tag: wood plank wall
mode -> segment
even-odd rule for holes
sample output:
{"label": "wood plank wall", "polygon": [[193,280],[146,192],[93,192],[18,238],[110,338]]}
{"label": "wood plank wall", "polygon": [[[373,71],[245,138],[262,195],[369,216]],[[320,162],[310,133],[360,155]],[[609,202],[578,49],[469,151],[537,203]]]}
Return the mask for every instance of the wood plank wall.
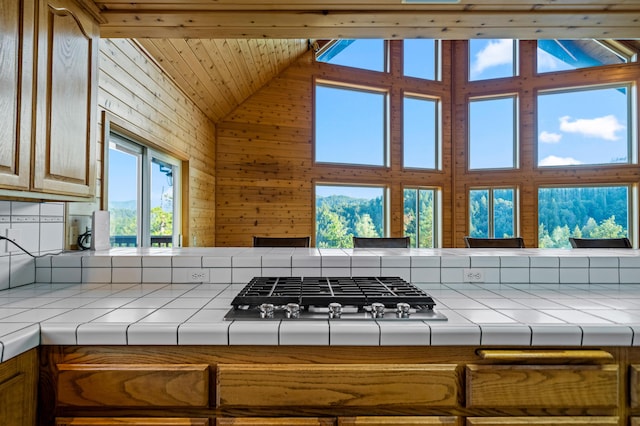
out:
{"label": "wood plank wall", "polygon": [[159,150],[170,154],[183,161],[183,245],[213,246],[215,230],[215,126],[135,42],[127,39],[101,39],[99,65],[99,129],[98,133],[99,187],[104,173],[102,169],[104,124],[109,123],[131,136],[139,138]]}
{"label": "wood plank wall", "polygon": [[[450,70],[450,54],[445,55],[442,82],[429,82],[400,78],[402,61],[401,42],[391,42],[390,73],[384,74],[362,70],[351,70],[347,72],[341,67],[315,62],[310,51],[225,118],[217,123],[216,172],[216,246],[249,246],[253,235],[284,236],[314,236],[314,183],[372,184],[387,186],[391,191],[390,207],[391,213],[390,236],[401,236],[403,231],[402,187],[407,186],[436,187],[442,189],[444,206],[451,205],[451,158]],[[313,164],[313,87],[315,78],[330,81],[366,84],[385,89],[392,93],[390,109],[391,166],[387,168]],[[437,172],[402,170],[401,123],[402,90],[409,92],[434,95],[442,97],[443,124],[443,163],[449,166]],[[443,208],[443,229],[451,229],[451,208]],[[443,244],[450,245],[452,241],[444,234]],[[450,42],[444,42],[444,49],[450,49]]]}
{"label": "wood plank wall", "polygon": [[[217,124],[216,171],[216,246],[249,246],[253,235],[289,236],[314,235],[314,182],[387,184],[391,191],[390,236],[402,236],[402,187],[407,186],[436,187],[442,189],[442,247],[464,247],[463,236],[468,233],[468,189],[475,187],[503,185],[515,186],[519,192],[520,233],[528,247],[537,247],[537,189],[543,185],[622,184],[637,185],[640,179],[640,168],[636,165],[618,165],[614,167],[588,166],[565,168],[537,169],[535,106],[536,90],[558,87],[625,81],[638,85],[640,81],[640,65],[610,66],[567,73],[551,73],[535,76],[535,41],[522,42],[520,77],[466,83],[468,60],[466,41],[443,41],[442,82],[426,82],[402,77],[401,66],[402,60],[401,41],[392,41],[391,46],[391,73],[382,75],[361,70],[352,70],[314,62],[311,52],[287,69]],[[377,168],[319,165],[313,163],[313,86],[315,78],[373,85],[386,88],[393,94],[390,115],[391,163],[390,168]],[[471,172],[467,170],[467,101],[469,97],[517,92],[520,106],[520,167],[513,170]],[[402,170],[401,91],[441,96],[442,102],[443,170],[438,172]],[[631,218],[630,223],[638,222],[638,218]],[[634,102],[638,104],[638,90]]]}

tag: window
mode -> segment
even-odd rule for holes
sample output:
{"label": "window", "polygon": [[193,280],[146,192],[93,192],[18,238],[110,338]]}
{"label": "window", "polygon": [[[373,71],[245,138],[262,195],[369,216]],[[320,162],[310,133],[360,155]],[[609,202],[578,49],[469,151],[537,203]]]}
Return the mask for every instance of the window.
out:
{"label": "window", "polygon": [[385,229],[386,223],[386,188],[371,186],[315,185],[316,207],[316,247],[323,248],[348,248],[353,247],[352,236],[365,237],[382,237],[386,235]]}
{"label": "window", "polygon": [[517,168],[517,139],[516,100],[515,96],[497,98],[485,98],[471,99],[469,103],[469,169],[484,169]]}
{"label": "window", "polygon": [[508,238],[516,236],[516,192],[514,188],[483,188],[481,189],[472,189],[469,193],[469,236],[477,238]]}
{"label": "window", "polygon": [[438,100],[409,95],[405,95],[403,106],[403,146],[404,154],[403,158],[404,166],[409,168],[440,169],[439,152],[439,115]]}
{"label": "window", "polygon": [[581,89],[569,91],[551,91],[539,93],[537,101],[538,130],[538,167],[554,166],[630,163],[631,138],[630,129],[627,123],[630,115],[630,89],[626,86],[616,86]]}
{"label": "window", "polygon": [[385,92],[334,86],[316,83],[315,90],[315,162],[379,166],[387,165],[386,107],[387,101],[387,96]]}
{"label": "window", "polygon": [[471,81],[517,76],[516,68],[517,60],[517,44],[514,40],[508,39],[473,39],[469,41],[469,81]]}
{"label": "window", "polygon": [[180,246],[180,227],[180,170],[179,161],[163,154],[136,143],[112,132],[109,140],[107,198],[110,215],[110,233],[112,246]]}
{"label": "window", "polygon": [[539,236],[538,247],[543,248],[570,248],[569,237],[586,238],[612,238],[629,237],[629,210],[630,188],[626,186],[593,186],[589,187],[570,187],[538,188],[538,210]]}
{"label": "window", "polygon": [[537,40],[537,72],[542,73],[578,69],[588,67],[626,63],[631,61],[631,57],[609,41],[604,41],[592,39],[562,40],[553,39],[551,40]]}
{"label": "window", "polygon": [[405,39],[403,42],[403,73],[406,76],[430,80],[434,80],[438,79],[439,57],[438,41],[430,39]]}
{"label": "window", "polygon": [[385,41],[380,39],[350,39],[346,40],[333,40],[326,45],[316,54],[316,61],[338,65],[382,72],[386,70],[386,64]]}
{"label": "window", "polygon": [[431,248],[435,247],[437,225],[436,225],[434,209],[436,198],[436,190],[432,189],[412,188],[404,188],[404,235],[410,237],[411,247],[420,248]]}

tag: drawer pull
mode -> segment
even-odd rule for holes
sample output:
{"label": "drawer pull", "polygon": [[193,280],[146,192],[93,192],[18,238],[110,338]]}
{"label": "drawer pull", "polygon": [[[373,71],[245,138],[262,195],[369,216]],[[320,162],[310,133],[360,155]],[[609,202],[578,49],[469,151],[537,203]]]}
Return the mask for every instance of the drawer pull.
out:
{"label": "drawer pull", "polygon": [[542,360],[559,361],[613,361],[613,355],[603,350],[508,350],[482,350],[476,352],[482,359],[489,360],[514,362],[531,360],[538,361]]}

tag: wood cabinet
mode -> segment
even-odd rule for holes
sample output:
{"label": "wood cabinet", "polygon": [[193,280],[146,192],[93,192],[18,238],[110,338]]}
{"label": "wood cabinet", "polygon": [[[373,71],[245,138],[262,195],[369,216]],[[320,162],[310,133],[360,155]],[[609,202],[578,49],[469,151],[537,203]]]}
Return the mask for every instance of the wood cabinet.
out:
{"label": "wood cabinet", "polygon": [[455,407],[460,404],[461,391],[459,367],[455,364],[408,364],[398,365],[376,364],[331,364],[319,365],[297,364],[219,364],[217,368],[217,381],[216,398],[218,407],[327,407],[331,406],[352,407],[383,407],[396,408]]}
{"label": "wood cabinet", "polygon": [[640,359],[638,348],[608,348],[604,350],[537,350],[530,348],[513,351],[466,347],[360,347],[222,346],[120,346],[116,347],[46,346],[41,348],[40,424],[76,425],[117,424],[124,418],[136,424],[163,419],[191,422],[206,419],[219,426],[322,425],[342,426],[433,425],[465,426],[484,425],[558,425],[571,426],[594,425],[609,426],[627,424],[633,416],[640,417],[640,410],[629,409],[627,390],[639,392],[635,361]]}
{"label": "wood cabinet", "polygon": [[23,426],[30,426],[35,424],[36,420],[36,398],[38,370],[37,359],[37,349],[33,350],[0,364],[0,425]]}
{"label": "wood cabinet", "polygon": [[94,197],[96,181],[97,67],[99,32],[98,24],[72,0],[0,0],[0,8],[3,53],[0,57],[0,75],[3,85],[0,97],[0,189],[18,190],[15,196],[32,197],[50,198],[67,199],[71,197]]}
{"label": "wood cabinet", "polygon": [[185,418],[155,418],[151,417],[145,418],[128,417],[116,418],[105,418],[88,417],[84,418],[60,418],[56,419],[55,426],[210,426],[209,419]]}
{"label": "wood cabinet", "polygon": [[35,9],[33,0],[0,0],[0,158],[0,188],[8,188],[28,190],[30,186],[30,170],[32,125],[32,86],[34,75],[34,31]]}

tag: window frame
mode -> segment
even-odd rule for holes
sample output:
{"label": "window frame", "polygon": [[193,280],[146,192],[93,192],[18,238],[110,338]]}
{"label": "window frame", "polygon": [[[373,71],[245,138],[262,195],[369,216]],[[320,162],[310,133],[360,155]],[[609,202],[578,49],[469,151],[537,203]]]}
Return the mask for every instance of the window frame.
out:
{"label": "window frame", "polygon": [[152,160],[157,159],[172,166],[175,170],[172,174],[173,184],[172,248],[182,247],[182,184],[181,180],[182,162],[177,158],[157,150],[137,138],[128,136],[112,128],[107,134],[108,138],[105,144],[104,155],[105,162],[104,169],[103,198],[103,206],[108,209],[109,201],[109,158],[111,149],[116,149],[136,156],[139,167],[136,185],[138,193],[136,247],[151,247],[151,183],[151,174]]}
{"label": "window frame", "polygon": [[466,235],[471,235],[471,226],[472,222],[471,217],[471,192],[484,190],[488,191],[488,201],[487,208],[488,212],[487,225],[487,238],[504,238],[495,236],[495,208],[494,203],[495,197],[494,192],[497,190],[513,190],[513,237],[520,237],[520,213],[519,209],[520,199],[519,189],[517,185],[510,186],[508,185],[488,185],[486,186],[472,186],[467,189],[467,230]]}
{"label": "window frame", "polygon": [[[441,97],[417,93],[409,91],[402,91],[402,127],[401,131],[402,135],[401,140],[402,168],[406,170],[425,171],[443,171],[442,156],[442,101]],[[435,105],[434,111],[435,115],[434,120],[434,168],[427,167],[409,166],[405,164],[406,153],[405,132],[405,101],[407,98],[417,100],[422,100],[433,101]]]}
{"label": "window frame", "polygon": [[[503,93],[503,94],[472,96],[467,97],[466,101],[467,105],[467,139],[466,143],[467,149],[467,160],[466,168],[467,172],[483,172],[499,170],[516,171],[521,169],[520,164],[520,124],[519,120],[520,110],[520,97],[518,93]],[[471,157],[472,151],[471,147],[472,143],[471,138],[471,104],[475,101],[481,101],[507,99],[513,99],[513,138],[512,142],[513,146],[513,166],[509,167],[498,167],[476,168],[471,168]]]}
{"label": "window frame", "polygon": [[[378,87],[371,85],[357,84],[317,78],[313,79],[313,107],[312,130],[312,160],[314,165],[336,165],[352,167],[387,169],[391,167],[390,153],[391,149],[390,124],[390,101],[391,94],[389,89],[384,87]],[[318,161],[317,156],[318,139],[317,136],[317,87],[319,86],[344,90],[348,90],[367,93],[379,94],[383,95],[383,109],[382,114],[383,118],[382,129],[383,134],[382,159],[382,165],[341,162]]]}
{"label": "window frame", "polygon": [[[534,94],[535,110],[535,122],[533,123],[535,131],[534,138],[534,143],[535,157],[534,168],[538,170],[553,170],[561,167],[576,168],[609,167],[638,165],[637,135],[636,120],[634,118],[636,111],[634,99],[636,98],[636,87],[634,83],[629,81],[604,84],[594,84],[545,89],[536,90]],[[574,92],[586,92],[591,90],[612,89],[620,88],[623,87],[627,90],[626,110],[627,130],[626,134],[627,146],[627,155],[628,161],[623,163],[599,163],[573,164],[540,166],[539,139],[540,132],[539,125],[539,104],[538,100],[540,95],[551,94],[560,94]],[[576,72],[580,70],[570,70]]]}

